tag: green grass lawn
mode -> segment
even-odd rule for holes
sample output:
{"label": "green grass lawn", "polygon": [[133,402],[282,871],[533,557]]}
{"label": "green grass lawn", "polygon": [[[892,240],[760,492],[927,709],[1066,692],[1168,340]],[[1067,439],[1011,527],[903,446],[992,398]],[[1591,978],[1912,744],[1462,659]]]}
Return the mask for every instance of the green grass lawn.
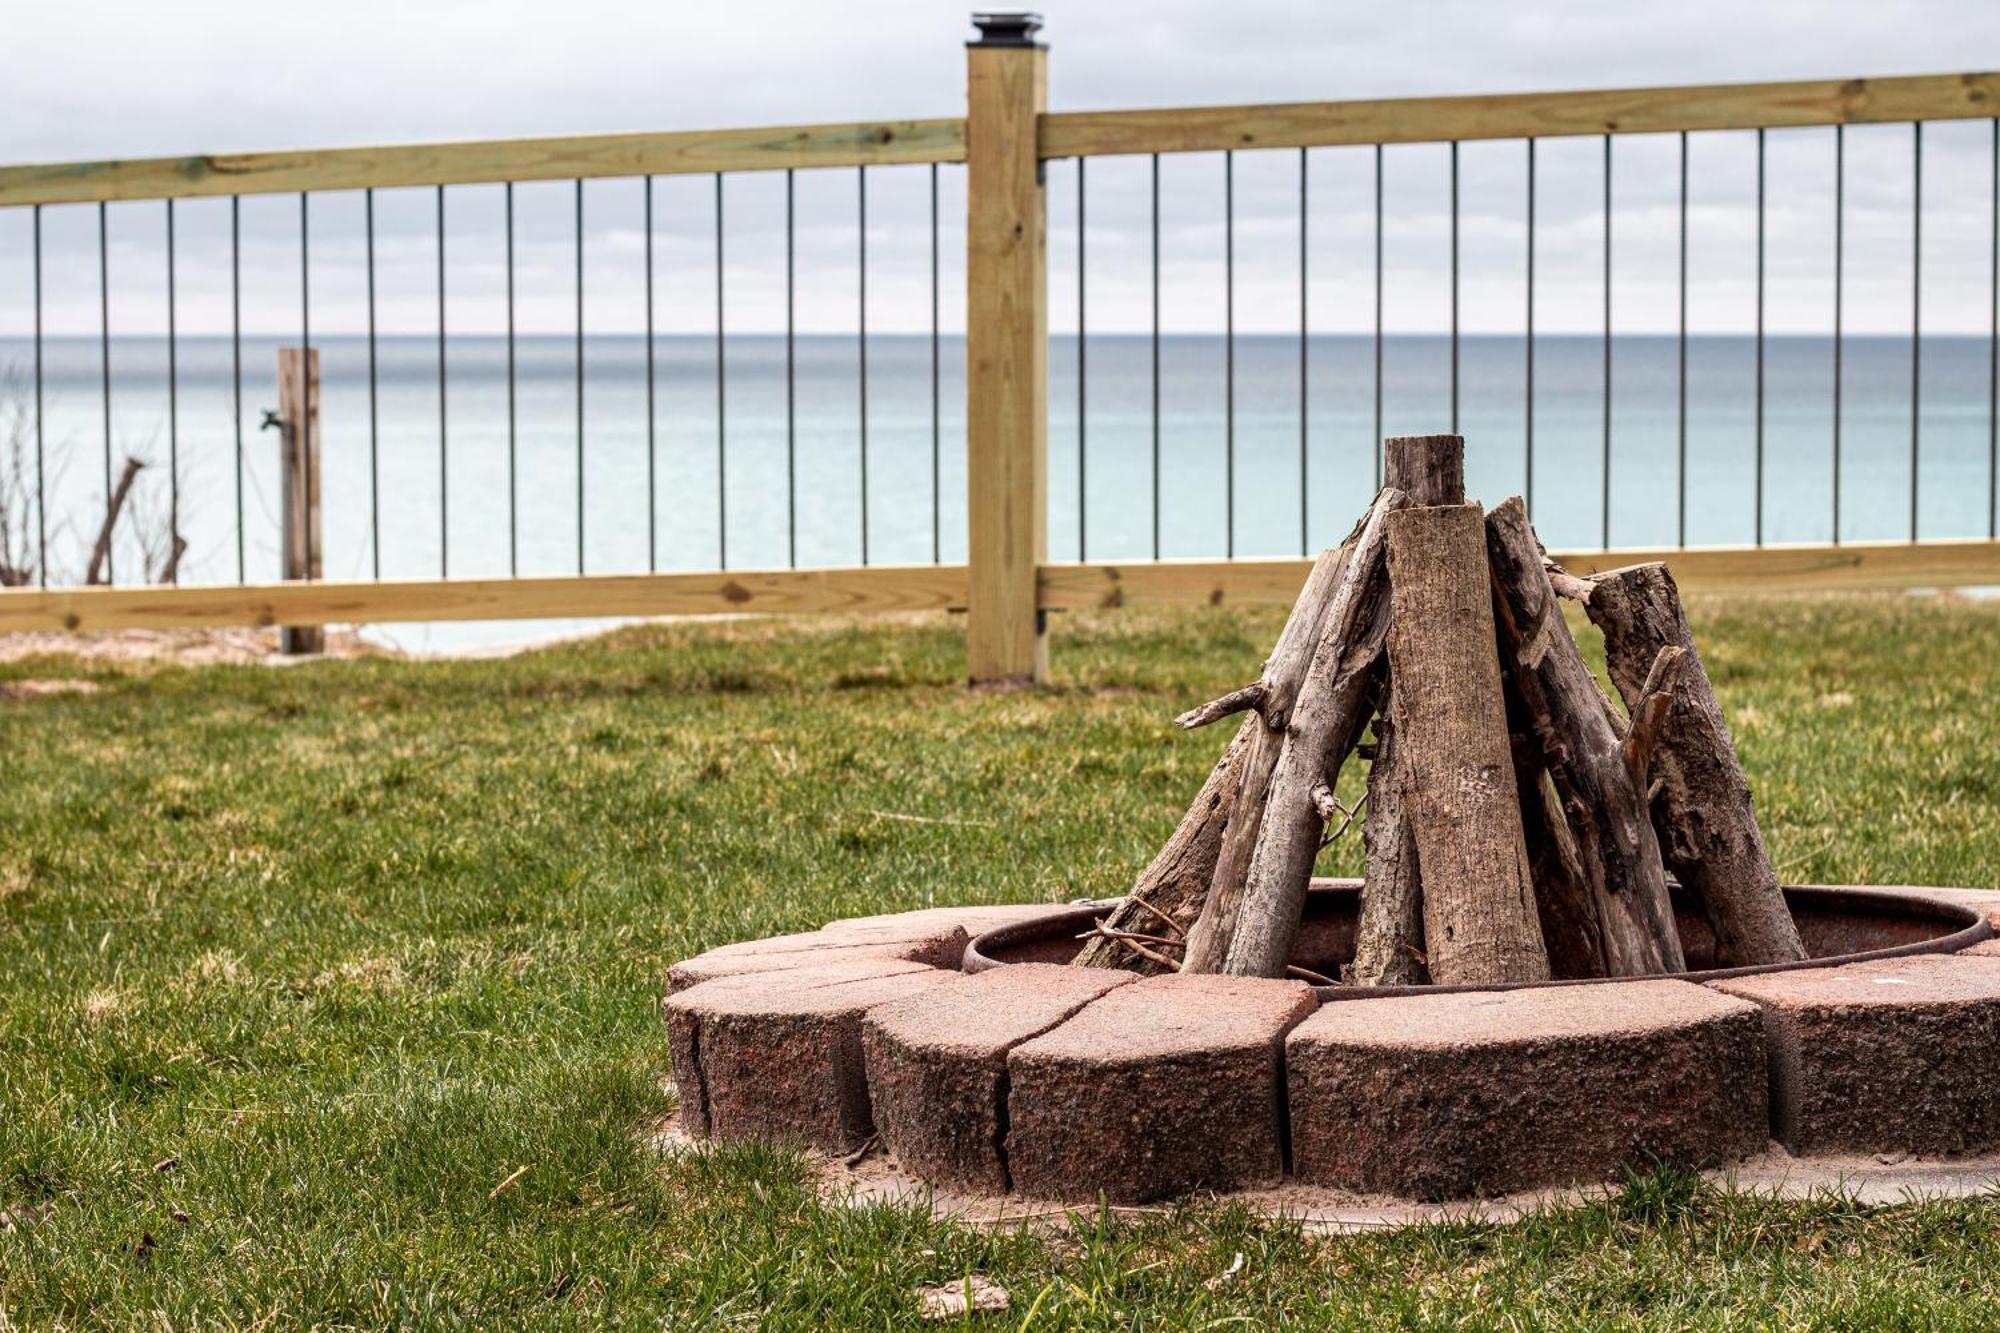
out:
{"label": "green grass lawn", "polygon": [[[816,1203],[795,1156],[740,1147],[667,1160],[646,1141],[672,1103],[658,1003],[668,962],[708,946],[866,911],[1119,893],[1168,831],[1227,736],[1173,732],[1172,713],[1254,673],[1278,617],[1211,613],[1059,619],[1052,689],[991,695],[959,687],[961,641],[953,623],[654,626],[507,661],[112,670],[54,658],[0,667],[0,678],[88,676],[99,690],[0,702],[0,1209],[0,1307],[18,1326],[576,1326],[868,1328],[914,1324],[913,1289],[980,1271],[1003,1283],[1035,1327],[1792,1325],[1992,1328],[2000,1318],[2000,1202],[1927,1203],[1878,1210],[1727,1198],[1671,1173],[1636,1180],[1620,1197],[1509,1227],[1447,1226],[1326,1240],[1212,1204],[1141,1222],[1093,1219],[1060,1238],[985,1234],[904,1209],[843,1210]],[[2000,607],[1909,599],[1699,602],[1695,617],[1783,874],[1794,880],[2000,884]],[[1340,844],[1324,869],[1354,874],[1359,846]]]}

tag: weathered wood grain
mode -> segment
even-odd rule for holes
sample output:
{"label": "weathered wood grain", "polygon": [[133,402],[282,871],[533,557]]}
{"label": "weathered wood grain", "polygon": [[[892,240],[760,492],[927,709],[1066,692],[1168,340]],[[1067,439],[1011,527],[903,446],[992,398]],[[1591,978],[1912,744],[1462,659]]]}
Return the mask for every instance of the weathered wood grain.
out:
{"label": "weathered wood grain", "polygon": [[1134,154],[1743,129],[1988,118],[2000,110],[2000,73],[1978,72],[1884,78],[1779,82],[1058,113],[1043,117],[1040,150],[1044,158]]}
{"label": "weathered wood grain", "polygon": [[1681,688],[1666,715],[1649,770],[1659,791],[1652,803],[1653,823],[1665,861],[1681,883],[1696,891],[1715,934],[1720,962],[1731,966],[1798,961],[1806,954],[1784,899],[1756,818],[1753,798],[1725,719],[1701,661],[1671,573],[1662,563],[1606,572],[1585,581],[1584,610],[1604,634],[1608,675],[1630,708],[1638,706],[1650,666],[1662,649],[1679,646],[1689,656]]}
{"label": "weathered wood grain", "polygon": [[1481,512],[1477,505],[1401,509],[1387,518],[1391,611],[1388,640],[1392,724],[1409,766],[1408,791],[1422,877],[1424,935],[1430,978],[1441,986],[1546,980],[1550,970],[1540,933],[1509,750]]}
{"label": "weathered wood grain", "polygon": [[1530,716],[1542,758],[1564,799],[1564,811],[1595,901],[1608,975],[1635,976],[1686,970],[1666,888],[1665,875],[1642,784],[1626,764],[1617,714],[1589,671],[1564,620],[1522,502],[1516,497],[1496,508],[1486,521],[1486,539],[1492,567],[1493,598],[1513,679]]}

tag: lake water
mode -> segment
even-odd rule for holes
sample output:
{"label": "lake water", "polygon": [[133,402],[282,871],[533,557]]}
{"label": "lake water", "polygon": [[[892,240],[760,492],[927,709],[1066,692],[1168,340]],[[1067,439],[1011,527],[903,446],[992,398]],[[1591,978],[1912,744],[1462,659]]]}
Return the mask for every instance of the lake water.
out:
{"label": "lake water", "polygon": [[[373,442],[366,338],[321,338],[325,575],[339,579],[607,572],[860,563],[864,559],[859,348],[851,335],[798,338],[793,479],[788,489],[785,344],[780,336],[730,336],[723,351],[725,449],[718,453],[717,355],[713,337],[663,336],[654,343],[655,406],[648,443],[644,338],[594,335],[585,342],[580,449],[575,339],[529,336],[517,341],[511,535],[506,342],[494,336],[451,337],[441,423],[436,340],[387,336],[378,342]],[[1295,337],[1239,336],[1235,345],[1233,470],[1225,404],[1227,351],[1222,337],[1181,335],[1161,339],[1157,542],[1163,557],[1292,554],[1340,538],[1374,490],[1374,343],[1368,336],[1315,335],[1308,346],[1306,447],[1302,506],[1299,345]],[[1076,342],[1051,338],[1051,558],[1135,559],[1155,554],[1152,349],[1145,335],[1089,338],[1080,534]],[[877,564],[964,559],[963,341],[941,343],[935,455],[929,337],[879,334],[868,339],[866,559]],[[1755,343],[1748,337],[1689,338],[1684,518],[1688,544],[1751,542],[1757,533]],[[1592,336],[1545,336],[1536,341],[1532,507],[1551,547],[1604,544],[1602,341]],[[1943,336],[1923,339],[1916,511],[1922,537],[1987,536],[1993,524],[1987,339]],[[1912,500],[1910,339],[1851,335],[1843,346],[1839,536],[1844,540],[1907,538]],[[1671,545],[1684,519],[1678,460],[1677,347],[1672,336],[1618,336],[1613,347],[1609,545]],[[1829,338],[1773,337],[1766,342],[1763,539],[1822,542],[1833,535],[1833,344]],[[178,342],[178,443],[184,583],[224,583],[240,577],[230,341],[188,336]],[[104,425],[98,340],[61,337],[44,345],[51,580],[79,582],[104,491]],[[1461,341],[1460,426],[1468,441],[1468,489],[1489,505],[1525,488],[1524,342],[1487,335]],[[119,337],[112,340],[111,450],[151,460],[133,501],[143,524],[164,525],[168,478],[167,344],[163,338]],[[277,434],[256,427],[274,401],[276,338],[244,340],[241,574],[255,582],[278,575]],[[1382,432],[1442,431],[1450,425],[1449,340],[1415,334],[1384,339]],[[439,649],[552,634],[567,626],[543,624],[390,628],[406,646]],[[34,352],[25,339],[0,339],[0,367],[13,367],[16,408]],[[129,535],[116,550],[121,580],[145,562]]]}

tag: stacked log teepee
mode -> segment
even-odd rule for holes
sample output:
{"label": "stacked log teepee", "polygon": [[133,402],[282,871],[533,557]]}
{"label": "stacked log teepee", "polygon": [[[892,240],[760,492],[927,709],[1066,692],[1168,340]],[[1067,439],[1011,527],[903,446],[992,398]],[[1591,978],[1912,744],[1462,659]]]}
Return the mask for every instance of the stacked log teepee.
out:
{"label": "stacked log teepee", "polygon": [[[1462,438],[1418,435],[1385,441],[1385,486],[1348,539],[1319,556],[1258,680],[1180,717],[1189,729],[1242,713],[1239,730],[1171,838],[1082,947],[1076,965],[1321,979],[1290,965],[1316,855],[1357,816],[1333,795],[1349,755],[1367,759],[1366,868],[1351,981],[1357,985],[1488,984],[1685,971],[1666,875],[1669,869],[1700,898],[1723,965],[1793,961],[1805,956],[1756,824],[1751,796],[1666,567],[1653,563],[1579,579],[1548,563],[1518,498],[1487,513],[1464,499]],[[1557,598],[1575,599],[1604,634],[1608,672],[1626,708],[1614,706],[1584,663]]]}

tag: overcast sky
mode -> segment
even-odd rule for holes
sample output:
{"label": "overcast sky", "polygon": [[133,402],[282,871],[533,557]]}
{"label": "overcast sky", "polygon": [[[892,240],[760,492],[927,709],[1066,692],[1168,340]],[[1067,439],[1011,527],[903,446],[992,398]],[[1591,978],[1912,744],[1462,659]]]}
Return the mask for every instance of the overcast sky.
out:
{"label": "overcast sky", "polygon": [[[950,115],[962,111],[966,6],[901,0],[856,5],[347,1],[320,7],[185,0],[180,4],[17,1],[8,11],[0,161],[48,161],[392,142]],[[1058,0],[1045,6],[1054,110],[1942,72],[2000,67],[2000,4],[1971,0],[1581,2],[1276,4]],[[1991,255],[1992,129],[1981,122],[1937,125],[1926,132],[1923,263],[1926,329],[1984,331]],[[1769,136],[1770,325],[1775,330],[1824,331],[1830,324],[1832,247],[1832,132],[1793,130]],[[1911,131],[1885,126],[1848,134],[1848,327],[1908,330]],[[1698,329],[1748,328],[1754,251],[1754,137],[1698,135],[1692,148],[1690,317]],[[1573,139],[1540,148],[1537,307],[1541,328],[1594,331],[1601,316],[1601,148]],[[1616,148],[1614,301],[1621,330],[1673,326],[1677,161],[1672,139],[1631,139]],[[1523,146],[1497,142],[1462,149],[1465,327],[1517,330],[1523,301]],[[1372,170],[1366,149],[1312,153],[1311,230],[1313,327],[1361,330],[1371,318]],[[1387,317],[1392,329],[1445,327],[1445,149],[1414,146],[1387,151]],[[1238,326],[1283,331],[1297,326],[1297,154],[1237,155]],[[1143,329],[1150,317],[1145,163],[1109,159],[1089,167],[1089,323],[1094,330]],[[1222,306],[1220,156],[1171,158],[1163,169],[1164,320],[1170,329],[1218,328]],[[928,171],[869,172],[869,325],[886,330],[928,326]],[[835,330],[854,326],[855,175],[801,172],[798,185],[801,328]],[[782,327],[782,180],[744,176],[728,183],[728,324],[740,330]],[[655,195],[661,329],[713,327],[712,182],[662,178]],[[639,185],[595,182],[586,190],[587,325],[596,331],[643,324]],[[416,333],[436,328],[434,199],[401,190],[377,198],[383,327]],[[559,183],[518,190],[522,324],[563,331],[573,322],[573,197]],[[503,314],[499,191],[474,186],[449,192],[447,289],[454,328],[496,329]],[[297,327],[297,199],[245,201],[245,323],[274,330]],[[144,203],[111,208],[113,322],[120,332],[164,327],[161,207]],[[314,326],[361,327],[359,196],[327,195],[312,203]],[[181,327],[193,333],[227,327],[227,203],[195,200],[179,206]],[[96,331],[95,210],[46,209],[48,321],[53,331]],[[1051,171],[1052,328],[1075,327],[1075,167]],[[30,326],[26,210],[0,210],[0,333]],[[941,170],[944,320],[958,325],[963,171]]]}

